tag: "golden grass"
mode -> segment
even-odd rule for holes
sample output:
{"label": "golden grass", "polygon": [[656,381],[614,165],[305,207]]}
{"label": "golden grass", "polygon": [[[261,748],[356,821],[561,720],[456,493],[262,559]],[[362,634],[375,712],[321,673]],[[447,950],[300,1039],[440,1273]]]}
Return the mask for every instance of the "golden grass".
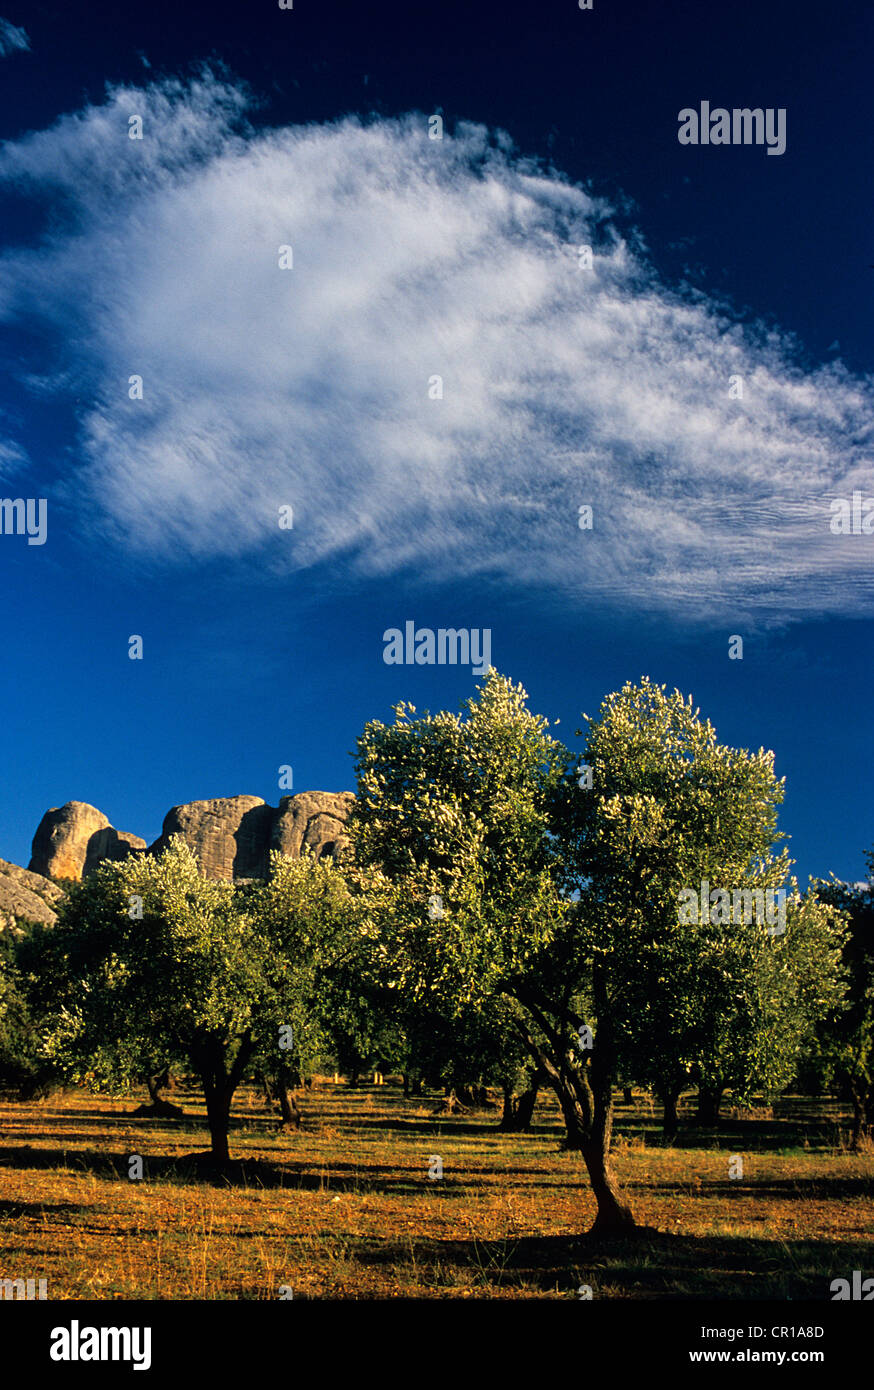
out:
{"label": "golden grass", "polygon": [[[594,1244],[581,1236],[594,1219],[594,1204],[577,1155],[557,1151],[562,1126],[550,1100],[539,1107],[534,1135],[498,1134],[494,1112],[442,1119],[433,1114],[436,1099],[406,1102],[393,1085],[355,1090],[321,1080],[301,1096],[302,1132],[284,1135],[252,1091],[239,1092],[230,1141],[236,1169],[224,1177],[199,1166],[193,1156],[207,1149],[204,1108],[195,1090],[175,1094],[188,1118],[181,1122],[131,1118],[132,1101],[73,1091],[31,1104],[0,1104],[0,1276],[47,1278],[50,1299],[276,1299],[283,1284],[298,1298],[486,1297],[571,1298],[587,1283],[596,1297],[655,1298],[827,1297],[830,1279],[860,1268],[874,1275],[874,1156],[848,1153],[840,1141],[839,1110],[794,1100],[754,1120],[728,1120],[719,1133],[681,1135],[681,1147],[662,1148],[648,1103],[619,1111],[614,1164],[640,1222],[660,1232],[641,1241]],[[144,1156],[143,1181],[127,1178],[129,1154]],[[432,1154],[444,1161],[443,1181],[427,1178]],[[729,1158],[743,1156],[743,1178],[729,1178]]]}

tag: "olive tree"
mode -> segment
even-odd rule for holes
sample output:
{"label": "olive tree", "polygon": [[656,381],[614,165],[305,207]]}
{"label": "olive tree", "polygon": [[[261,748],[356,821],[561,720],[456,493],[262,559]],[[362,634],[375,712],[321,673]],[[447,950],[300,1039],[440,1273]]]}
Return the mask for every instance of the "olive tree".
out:
{"label": "olive tree", "polygon": [[576,1036],[566,1037],[563,1024],[584,1025],[583,996],[590,984],[582,906],[566,890],[560,844],[552,830],[551,809],[567,773],[569,754],[547,731],[546,720],[528,711],[525,690],[490,670],[477,697],[467,700],[460,714],[417,715],[412,705],[398,704],[393,725],[371,720],[358,741],[358,793],[349,824],[358,865],[368,870],[370,902],[389,978],[414,1002],[461,1016],[472,1007],[485,1010],[498,993],[512,1002],[515,1031],[535,1070],[558,1093],[571,1146],[582,1150],[598,1206],[598,1229],[633,1226],[632,1216],[619,1198],[608,1162],[609,1132],[597,1131],[569,1103],[569,1071],[582,1071],[588,1062]]}
{"label": "olive tree", "polygon": [[203,878],[194,855],[178,836],[160,857],[133,857],[119,864],[105,863],[84,881],[72,887],[53,928],[43,932],[30,961],[31,992],[41,1016],[45,1053],[73,1080],[99,1086],[125,1085],[142,1077],[144,1062],[183,1061],[199,1076],[204,1092],[214,1161],[227,1162],[230,1106],[237,1087],[255,1062],[275,1059],[283,1046],[308,1047],[312,1028],[308,1008],[318,964],[346,928],[346,893],[341,879],[329,866],[307,859],[292,864],[274,855],[271,882],[257,888]]}
{"label": "olive tree", "polygon": [[[636,1225],[610,1165],[614,1086],[645,1059],[655,1068],[669,1042],[664,1023],[694,997],[675,988],[673,974],[682,955],[695,953],[679,910],[682,893],[706,879],[725,886],[782,883],[788,866],[785,850],[775,854],[777,808],[784,792],[773,771],[773,754],[721,747],[712,728],[684,698],[644,679],[608,696],[590,725],[582,767],[547,732],[547,722],[529,711],[523,689],[490,670],[477,697],[466,702],[461,714],[422,715],[401,703],[390,726],[371,720],[358,742],[358,796],[351,823],[358,864],[370,866],[372,900],[380,899],[381,946],[401,987],[422,998],[440,997],[458,1010],[500,991],[518,1006],[517,1029],[532,1062],[559,1098],[569,1147],[581,1150],[598,1207],[593,1231],[628,1232]],[[427,907],[437,897],[443,909],[434,921]]]}
{"label": "olive tree", "polygon": [[665,1105],[664,1137],[672,1139],[677,1127],[676,1099],[686,1083],[698,1084],[698,1122],[715,1125],[724,1092],[730,1087],[737,1100],[747,1101],[754,1092],[782,1090],[794,1077],[799,1056],[813,1036],[817,1022],[838,1005],[844,993],[844,973],[840,962],[843,928],[840,915],[810,891],[802,897],[792,879],[786,891],[785,912],[776,923],[736,914],[736,919],[704,903],[700,920],[680,922],[667,951],[660,956],[661,984],[645,969],[636,979],[639,1007],[636,1028],[625,1036],[624,1067],[640,1082],[652,1086]]}

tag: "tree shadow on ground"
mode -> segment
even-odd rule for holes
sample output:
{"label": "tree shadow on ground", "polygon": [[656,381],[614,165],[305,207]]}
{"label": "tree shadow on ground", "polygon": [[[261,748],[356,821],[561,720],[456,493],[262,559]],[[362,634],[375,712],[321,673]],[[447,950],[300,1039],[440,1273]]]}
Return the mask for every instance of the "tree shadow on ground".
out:
{"label": "tree shadow on ground", "polygon": [[[127,1123],[130,1119],[153,1118],[152,1116],[138,1116],[135,1112],[134,1103],[131,1101],[132,1108],[127,1110],[109,1109],[77,1108],[73,1111],[53,1111],[47,1108],[28,1112],[27,1117],[13,1117],[16,1124],[33,1128],[50,1126],[60,1128],[69,1128],[81,1124],[86,1120],[92,1119],[106,1125],[121,1125]],[[190,1122],[197,1121],[197,1114],[184,1113],[182,1118]],[[166,1117],[170,1122],[179,1117]]]}
{"label": "tree shadow on ground", "polygon": [[[780,1240],[734,1237],[698,1237],[658,1232],[649,1228],[633,1238],[609,1239],[587,1235],[544,1237],[514,1236],[488,1240],[416,1240],[412,1250],[426,1280],[430,1271],[439,1283],[451,1285],[469,1278],[486,1286],[526,1287],[576,1295],[582,1286],[589,1286],[594,1300],[601,1292],[610,1297],[673,1299],[711,1298],[720,1300],[779,1299],[830,1301],[830,1280],[850,1277],[853,1269],[870,1264],[870,1244],[865,1241]],[[362,1264],[402,1264],[410,1261],[410,1245],[387,1241],[355,1250],[355,1260]]]}
{"label": "tree shadow on ground", "polygon": [[63,1202],[40,1201],[30,1202],[11,1200],[0,1200],[0,1219],[6,1218],[15,1219],[22,1217],[31,1217],[44,1214],[68,1214],[85,1209],[82,1204]]}
{"label": "tree shadow on ground", "polygon": [[817,1124],[791,1121],[745,1119],[722,1121],[716,1126],[683,1125],[670,1142],[666,1142],[658,1123],[626,1122],[619,1116],[614,1127],[615,1136],[642,1143],[646,1148],[701,1149],[741,1148],[749,1152],[770,1152],[807,1147],[812,1151],[833,1150],[841,1135],[848,1134],[846,1123],[842,1126],[830,1121]]}
{"label": "tree shadow on ground", "polygon": [[[819,1177],[796,1177],[781,1179],[769,1178],[758,1183],[754,1177],[736,1180],[701,1180],[701,1190],[712,1196],[723,1195],[737,1196],[743,1195],[780,1200],[850,1200],[874,1196],[874,1183],[870,1177]],[[650,1181],[645,1178],[638,1178],[630,1185],[634,1188],[653,1191],[676,1192],[680,1184],[676,1181]]]}
{"label": "tree shadow on ground", "polygon": [[[420,1118],[407,1120],[392,1118],[366,1117],[354,1112],[335,1114],[320,1116],[322,1123],[333,1124],[343,1122],[356,1129],[382,1130],[390,1133],[419,1134],[435,1137],[439,1134],[482,1137],[491,1134],[504,1140],[511,1137],[498,1129],[496,1122],[457,1119],[450,1116],[435,1115],[430,1119]],[[520,1134],[519,1139],[528,1137]],[[558,1125],[555,1132],[560,1132]]]}
{"label": "tree shadow on ground", "polygon": [[[279,1188],[288,1190],[323,1191],[334,1194],[374,1192],[413,1195],[428,1191],[430,1195],[445,1198],[467,1196],[478,1184],[478,1175],[473,1169],[462,1178],[445,1177],[439,1181],[429,1181],[424,1162],[421,1169],[406,1173],[392,1165],[333,1162],[319,1167],[317,1162],[274,1162],[260,1158],[233,1158],[227,1163],[218,1162],[206,1151],[174,1156],[142,1152],[145,1182],[166,1179],[177,1184],[208,1185],[224,1187]],[[132,1151],[115,1154],[87,1149],[68,1150],[7,1147],[0,1149],[0,1172],[7,1168],[36,1169],[73,1169],[112,1181],[129,1180],[128,1161]]]}

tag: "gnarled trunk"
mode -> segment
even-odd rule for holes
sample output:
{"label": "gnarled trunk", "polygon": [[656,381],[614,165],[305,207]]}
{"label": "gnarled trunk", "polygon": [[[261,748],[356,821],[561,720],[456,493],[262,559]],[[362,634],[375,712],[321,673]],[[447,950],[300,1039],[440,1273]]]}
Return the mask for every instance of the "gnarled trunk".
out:
{"label": "gnarled trunk", "polygon": [[457,1095],[454,1087],[448,1087],[445,1091],[444,1099],[435,1107],[434,1113],[439,1114],[449,1114],[451,1115],[468,1113],[469,1107],[462,1102]]}
{"label": "gnarled trunk", "polygon": [[190,1056],[194,1067],[201,1079],[205,1097],[211,1140],[211,1153],[214,1161],[222,1165],[229,1162],[228,1140],[231,1104],[235,1091],[251,1060],[254,1048],[250,1034],[246,1033],[239,1040],[230,1068],[227,1064],[230,1049],[224,1042],[215,1040],[192,1047]]}
{"label": "gnarled trunk", "polygon": [[596,1218],[591,1230],[591,1234],[623,1235],[636,1229],[636,1223],[630,1207],[623,1201],[620,1188],[609,1161],[609,1157],[600,1141],[581,1145],[584,1160],[598,1208]]}
{"label": "gnarled trunk", "polygon": [[[613,1113],[613,1090],[616,1068],[615,1051],[607,1021],[599,1025],[588,1063],[585,1067],[573,1053],[563,1031],[552,1024],[541,1009],[527,997],[522,1001],[551,1044],[549,1053],[539,1044],[528,1029],[520,1026],[520,1031],[538,1068],[557,1096],[565,1122],[566,1133],[565,1148],[581,1150],[597,1206],[597,1215],[589,1234],[616,1236],[628,1235],[637,1229],[633,1213],[625,1201],[609,1160]],[[596,989],[596,1002],[601,1004],[603,1019],[607,1010]]]}
{"label": "gnarled trunk", "polygon": [[489,1108],[489,1103],[486,1088],[479,1083],[472,1083],[456,1080],[447,1090],[454,1094],[461,1105],[467,1108]]}
{"label": "gnarled trunk", "polygon": [[146,1078],[146,1084],[149,1096],[151,1101],[154,1106],[160,1106],[162,1102],[160,1091],[168,1087],[170,1082],[169,1071],[169,1067],[165,1066],[162,1070],[151,1075]]}
{"label": "gnarled trunk", "polygon": [[510,1086],[503,1086],[503,1102],[502,1115],[498,1127],[499,1131],[510,1133],[528,1133],[530,1129],[539,1089],[539,1082],[535,1082],[519,1095],[515,1094]]}
{"label": "gnarled trunk", "polygon": [[[623,1199],[609,1160],[613,1118],[613,1090],[616,1067],[609,1025],[605,1021],[599,1025],[590,1064],[593,1104],[590,1136],[581,1147],[598,1209],[596,1219],[591,1229],[591,1234],[624,1235],[636,1230],[636,1223],[630,1208]],[[600,1001],[603,1012],[605,1001]]]}

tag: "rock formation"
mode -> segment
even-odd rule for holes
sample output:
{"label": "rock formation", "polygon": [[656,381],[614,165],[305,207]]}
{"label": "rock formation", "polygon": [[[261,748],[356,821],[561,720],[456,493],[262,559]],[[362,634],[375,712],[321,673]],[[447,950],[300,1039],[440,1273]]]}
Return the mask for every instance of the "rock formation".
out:
{"label": "rock formation", "polygon": [[227,879],[262,878],[267,876],[270,850],[278,850],[287,857],[298,858],[305,848],[319,858],[326,854],[339,859],[350,843],[345,831],[345,821],[355,797],[350,793],[307,792],[281,799],[278,809],[253,796],[197,801],[172,808],[165,818],[161,835],[149,849],[150,853],[160,853],[173,834],[180,834],[196,855],[206,877]]}
{"label": "rock formation", "polygon": [[78,880],[91,871],[104,859],[121,860],[136,852],[145,850],[145,841],[133,835],[115,830],[103,813],[87,803],[72,801],[59,808],[50,808],[43,817],[34,837],[29,870],[45,877]]}
{"label": "rock formation", "polygon": [[150,854],[160,853],[167,845],[172,835],[180,835],[197,857],[203,874],[208,878],[227,879],[265,877],[267,870],[267,852],[275,810],[258,797],[243,795],[237,797],[197,801],[173,807],[164,819],[161,836],[149,847]]}
{"label": "rock formation", "polygon": [[278,850],[286,857],[299,858],[303,848],[309,849],[318,858],[329,854],[340,860],[352,845],[345,831],[345,824],[355,799],[351,792],[334,793],[307,792],[282,798],[273,823],[270,848]]}
{"label": "rock formation", "polygon": [[54,924],[56,917],[54,906],[64,895],[62,889],[39,874],[28,871],[0,859],[0,931],[7,930],[18,931],[26,923]]}
{"label": "rock formation", "polygon": [[161,853],[172,835],[180,835],[195,854],[205,877],[230,880],[266,877],[271,849],[295,859],[307,850],[319,858],[327,855],[340,860],[351,845],[344,826],[355,797],[349,792],[331,793],[312,791],[282,798],[276,809],[258,797],[245,795],[196,801],[173,807],[164,818],[161,835],[146,850],[146,841],[115,829],[100,811],[86,803],[72,802],[46,812],[34,837],[29,869],[32,875],[77,880],[91,873],[105,859],[120,860],[137,853]]}

